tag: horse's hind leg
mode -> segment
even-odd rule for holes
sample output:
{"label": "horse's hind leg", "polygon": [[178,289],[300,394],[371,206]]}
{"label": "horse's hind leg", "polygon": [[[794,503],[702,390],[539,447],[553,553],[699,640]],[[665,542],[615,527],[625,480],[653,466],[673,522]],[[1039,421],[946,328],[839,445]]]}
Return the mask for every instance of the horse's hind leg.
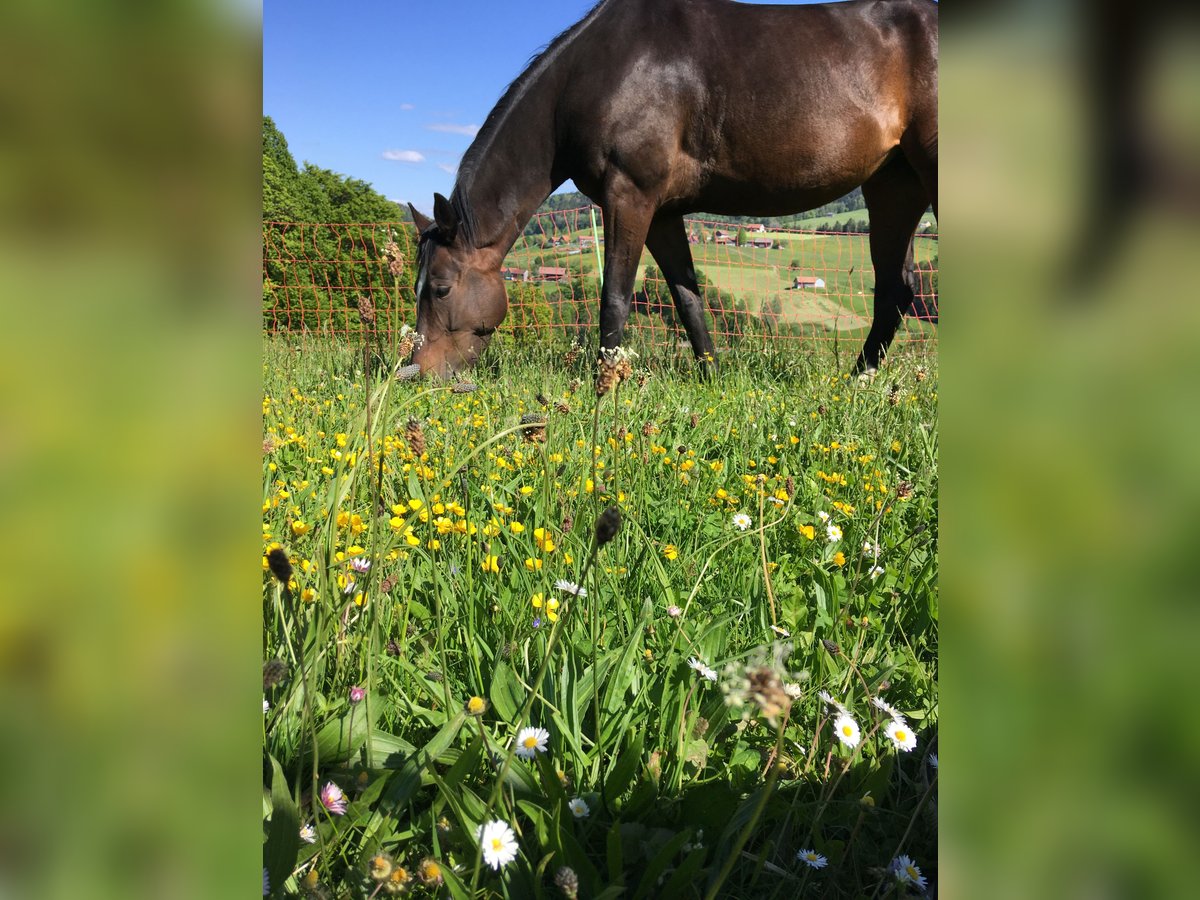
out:
{"label": "horse's hind leg", "polygon": [[659,266],[667,283],[679,317],[687,334],[696,358],[701,361],[703,375],[717,368],[714,347],[705,319],[704,307],[683,220],[681,216],[668,216],[653,219],[647,238],[646,245]]}
{"label": "horse's hind leg", "polygon": [[874,318],[863,349],[854,367],[855,372],[876,368],[885,354],[905,313],[913,301],[915,280],[911,247],[913,234],[930,201],[921,179],[903,156],[897,155],[861,186],[870,216],[870,250],[875,273]]}

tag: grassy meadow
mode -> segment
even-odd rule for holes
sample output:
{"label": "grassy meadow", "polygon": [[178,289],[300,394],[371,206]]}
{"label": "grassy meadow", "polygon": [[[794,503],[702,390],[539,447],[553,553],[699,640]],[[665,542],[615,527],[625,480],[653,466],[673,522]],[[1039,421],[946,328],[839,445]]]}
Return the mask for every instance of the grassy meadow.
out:
{"label": "grassy meadow", "polygon": [[684,366],[649,354],[599,400],[591,358],[548,347],[493,347],[469,382],[404,381],[365,374],[361,347],[269,337],[265,343],[263,412],[264,895],[311,897],[444,896],[457,897],[883,897],[937,890],[937,360],[900,350],[871,382],[838,373],[828,350],[727,354],[718,380],[701,382]]}

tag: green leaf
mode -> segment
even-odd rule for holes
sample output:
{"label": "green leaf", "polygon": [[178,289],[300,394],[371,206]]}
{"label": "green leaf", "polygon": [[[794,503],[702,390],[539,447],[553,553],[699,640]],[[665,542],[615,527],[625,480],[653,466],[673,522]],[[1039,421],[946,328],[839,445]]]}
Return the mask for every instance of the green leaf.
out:
{"label": "green leaf", "polygon": [[644,739],[644,732],[638,731],[631,742],[617,759],[608,775],[605,784],[606,792],[610,800],[614,800],[622,795],[629,786],[640,766]]}
{"label": "green leaf", "polygon": [[709,751],[709,745],[704,739],[692,739],[687,742],[684,755],[685,761],[694,765],[701,771],[705,768]]}
{"label": "green leaf", "polygon": [[272,811],[264,853],[264,864],[267,869],[273,894],[279,894],[284,883],[294,869],[301,841],[299,834],[300,827],[299,814],[290,794],[287,782],[280,765],[274,757],[269,757],[272,770],[271,799]]}
{"label": "green leaf", "polygon": [[404,758],[415,751],[416,747],[407,741],[397,736],[381,731],[372,731],[370,742],[371,752],[375,760],[375,764],[390,768],[394,768],[402,764]]}
{"label": "green leaf", "polygon": [[[324,766],[333,763],[343,763],[350,759],[365,743],[373,725],[369,720],[365,708],[361,705],[355,705],[339,716],[326,722],[319,731],[317,737],[317,746],[320,764]],[[377,721],[383,709],[383,702],[371,703],[371,720]],[[306,760],[312,759],[310,753]]]}
{"label": "green leaf", "polygon": [[413,753],[400,769],[392,776],[379,804],[380,809],[390,813],[395,811],[412,797],[420,787],[422,774],[428,766],[449,748],[466,720],[465,712],[460,712],[452,719],[422,748]]}
{"label": "green leaf", "polygon": [[695,881],[697,875],[703,863],[706,853],[705,848],[699,847],[691,851],[662,888],[658,896],[665,897],[685,896],[685,887]]}
{"label": "green leaf", "polygon": [[[585,669],[578,679],[574,699],[576,722],[584,718],[592,699],[593,694],[597,688],[597,682],[604,682],[616,658],[611,655],[606,655],[598,660],[595,667],[590,666]],[[586,656],[581,651],[580,656]]]}
{"label": "green leaf", "polygon": [[614,822],[608,831],[607,840],[607,853],[606,858],[610,885],[623,884],[623,867],[622,838],[619,822]]}
{"label": "green leaf", "polygon": [[445,884],[451,896],[455,900],[471,900],[472,895],[468,887],[453,870],[450,866],[443,866],[442,868]]}
{"label": "green leaf", "polygon": [[518,724],[517,719],[525,700],[525,692],[508,662],[502,659],[495,668],[489,696],[496,713],[505,721],[511,724]]}
{"label": "green leaf", "polygon": [[449,805],[465,831],[473,833],[474,828],[483,823],[486,812],[486,803],[473,792],[459,782],[453,782],[440,777],[432,766],[426,772],[439,790],[439,797]]}
{"label": "green leaf", "polygon": [[461,754],[458,759],[445,774],[445,781],[452,785],[456,785],[463,781],[471,772],[475,771],[483,752],[483,735],[476,734],[473,738],[466,751]]}
{"label": "green leaf", "polygon": [[659,895],[657,880],[668,865],[672,862],[682,846],[690,839],[692,831],[686,830],[669,839],[649,861],[646,868],[633,900]]}

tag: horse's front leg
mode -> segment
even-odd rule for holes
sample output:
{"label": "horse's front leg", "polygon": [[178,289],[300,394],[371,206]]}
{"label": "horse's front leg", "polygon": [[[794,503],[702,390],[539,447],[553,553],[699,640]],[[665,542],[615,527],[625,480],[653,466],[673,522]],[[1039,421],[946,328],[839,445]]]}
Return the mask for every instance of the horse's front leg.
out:
{"label": "horse's front leg", "polygon": [[608,197],[604,207],[604,235],[605,243],[603,281],[600,302],[601,349],[612,349],[620,346],[631,309],[634,284],[653,212],[652,206],[632,189],[606,191]]}
{"label": "horse's front leg", "polygon": [[687,334],[696,358],[700,363],[701,377],[707,378],[716,373],[717,365],[714,347],[705,318],[705,306],[701,294],[687,237],[686,226],[681,216],[655,217],[650,227],[647,239],[647,247],[659,265],[674,301],[678,316]]}

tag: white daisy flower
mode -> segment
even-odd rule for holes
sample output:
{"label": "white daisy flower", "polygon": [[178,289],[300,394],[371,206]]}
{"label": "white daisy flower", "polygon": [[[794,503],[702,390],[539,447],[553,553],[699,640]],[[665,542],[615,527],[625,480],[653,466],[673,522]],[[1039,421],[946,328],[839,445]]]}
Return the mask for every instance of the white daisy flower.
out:
{"label": "white daisy flower", "polygon": [[300,838],[307,843],[311,844],[316,842],[317,836],[315,828],[312,823],[307,823],[300,829],[299,834]]}
{"label": "white daisy flower", "polygon": [[836,524],[831,524],[826,527],[826,532],[829,543],[834,543],[839,541],[842,539],[843,535],[842,529]]}
{"label": "white daisy flower", "polygon": [[827,858],[811,849],[802,849],[797,852],[797,860],[804,862],[811,868],[818,869],[826,867],[827,863]]}
{"label": "white daisy flower", "polygon": [[773,496],[766,497],[767,501],[777,506],[783,506],[785,501]]}
{"label": "white daisy flower", "polygon": [[871,698],[872,705],[884,712],[893,720],[902,724],[906,724],[906,719],[899,711],[885,701],[878,697]]}
{"label": "white daisy flower", "polygon": [[859,726],[851,716],[843,712],[833,723],[833,728],[838,739],[846,746],[852,748],[856,747],[860,740],[861,734]]}
{"label": "white daisy flower", "polygon": [[922,874],[919,868],[910,857],[905,855],[898,857],[892,861],[890,869],[901,884],[910,884],[923,891],[927,885],[927,881]]}
{"label": "white daisy flower", "polygon": [[818,517],[822,523],[828,522],[830,516],[828,512],[822,510],[817,513]]}
{"label": "white daisy flower", "polygon": [[550,732],[542,728],[531,726],[521,730],[517,737],[515,752],[517,756],[527,759],[533,759],[537,753],[546,751]]}
{"label": "white daisy flower", "polygon": [[267,713],[270,708],[270,703],[264,697],[263,702],[263,713]]}
{"label": "white daisy flower", "polygon": [[885,727],[885,732],[892,741],[897,749],[909,752],[916,747],[916,735],[903,720],[894,719]]}
{"label": "white daisy flower", "polygon": [[712,682],[716,682],[718,678],[717,672],[708,666],[700,660],[691,656],[688,660],[688,665],[695,671],[704,678]]}
{"label": "white daisy flower", "polygon": [[864,542],[863,555],[877,559],[882,554],[882,549],[879,544],[868,541]]}
{"label": "white daisy flower", "polygon": [[585,588],[567,580],[562,579],[555,581],[554,588],[582,598],[587,598],[587,592]]}
{"label": "white daisy flower", "polygon": [[938,756],[935,752],[928,755],[928,762],[931,767],[935,770],[937,770],[939,765]]}
{"label": "white daisy flower", "polygon": [[744,513],[738,513],[733,516],[732,521],[733,526],[744,532],[752,523],[751,517]]}
{"label": "white daisy flower", "polygon": [[585,801],[581,798],[576,798],[570,800],[568,806],[575,818],[587,818],[590,814],[590,810]]}
{"label": "white daisy flower", "polygon": [[886,573],[885,569],[879,566],[873,566],[868,572],[871,580],[875,580]]}
{"label": "white daisy flower", "polygon": [[504,821],[494,820],[482,826],[477,830],[477,836],[480,841],[484,862],[497,871],[515,859],[519,848],[513,831]]}

